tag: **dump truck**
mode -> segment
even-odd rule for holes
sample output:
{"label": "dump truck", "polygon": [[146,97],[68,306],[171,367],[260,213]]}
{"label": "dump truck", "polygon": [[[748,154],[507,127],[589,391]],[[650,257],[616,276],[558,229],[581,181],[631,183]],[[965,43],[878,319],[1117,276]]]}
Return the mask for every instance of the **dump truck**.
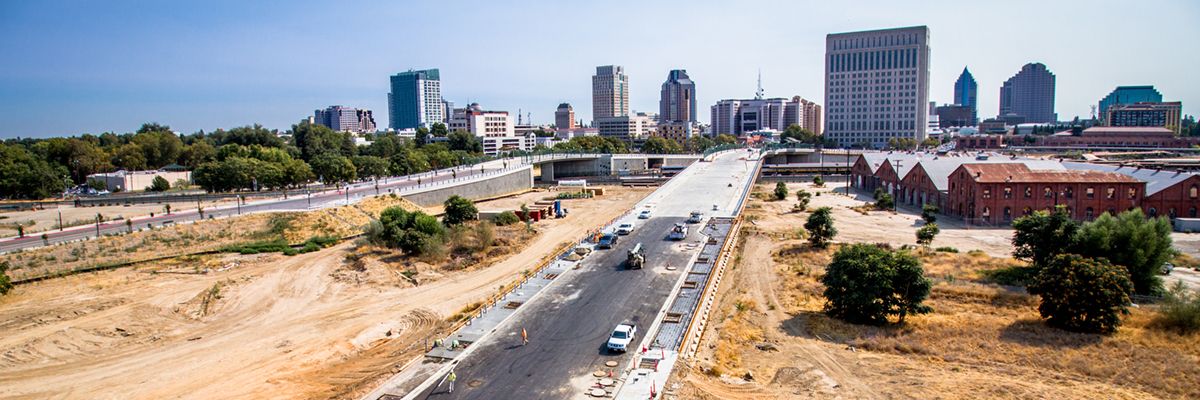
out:
{"label": "dump truck", "polygon": [[628,251],[626,265],[628,269],[640,269],[644,266],[645,258],[642,243],[637,243]]}

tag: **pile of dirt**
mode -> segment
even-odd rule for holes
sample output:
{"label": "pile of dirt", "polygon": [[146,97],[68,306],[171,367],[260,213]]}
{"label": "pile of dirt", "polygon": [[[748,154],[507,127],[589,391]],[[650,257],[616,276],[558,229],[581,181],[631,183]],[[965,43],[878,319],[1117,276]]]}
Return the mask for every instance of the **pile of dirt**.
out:
{"label": "pile of dirt", "polygon": [[283,232],[283,237],[290,243],[299,243],[315,236],[326,236],[345,237],[360,233],[365,226],[373,220],[377,219],[382,211],[388,208],[398,206],[408,211],[422,210],[416,204],[401,197],[392,194],[366,198],[358,203],[347,206],[334,207],[302,213],[297,213],[290,223],[290,227]]}

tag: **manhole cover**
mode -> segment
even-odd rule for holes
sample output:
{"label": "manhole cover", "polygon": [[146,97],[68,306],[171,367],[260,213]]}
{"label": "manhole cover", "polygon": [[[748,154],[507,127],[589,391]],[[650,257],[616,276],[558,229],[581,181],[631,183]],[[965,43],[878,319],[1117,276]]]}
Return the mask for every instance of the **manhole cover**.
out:
{"label": "manhole cover", "polygon": [[669,271],[675,271],[677,268],[673,266],[667,266],[665,269]]}
{"label": "manhole cover", "polygon": [[475,379],[468,382],[467,386],[472,388],[476,388],[482,385],[483,381],[476,379]]}
{"label": "manhole cover", "polygon": [[617,361],[610,361],[612,360],[605,362],[605,366],[610,367],[615,367],[619,364],[618,363]]}
{"label": "manhole cover", "polygon": [[603,377],[607,376],[607,373],[603,371],[596,371],[591,374],[595,377],[600,378],[598,377]]}
{"label": "manhole cover", "polygon": [[603,389],[598,388],[594,388],[589,391],[589,395],[593,396],[594,397],[605,397],[608,393]]}
{"label": "manhole cover", "polygon": [[603,386],[612,386],[614,383],[613,379],[608,378],[604,378],[599,380],[599,384]]}

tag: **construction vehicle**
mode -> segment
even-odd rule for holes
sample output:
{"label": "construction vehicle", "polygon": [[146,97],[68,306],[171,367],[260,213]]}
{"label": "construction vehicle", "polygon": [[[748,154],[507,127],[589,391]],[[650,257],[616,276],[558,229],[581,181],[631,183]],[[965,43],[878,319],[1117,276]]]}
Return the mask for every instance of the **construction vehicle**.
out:
{"label": "construction vehicle", "polygon": [[688,233],[688,229],[687,225],[680,223],[676,223],[669,234],[667,239],[674,240],[685,240]]}
{"label": "construction vehicle", "polygon": [[628,269],[640,269],[644,266],[645,259],[642,243],[637,243],[628,251],[626,265]]}

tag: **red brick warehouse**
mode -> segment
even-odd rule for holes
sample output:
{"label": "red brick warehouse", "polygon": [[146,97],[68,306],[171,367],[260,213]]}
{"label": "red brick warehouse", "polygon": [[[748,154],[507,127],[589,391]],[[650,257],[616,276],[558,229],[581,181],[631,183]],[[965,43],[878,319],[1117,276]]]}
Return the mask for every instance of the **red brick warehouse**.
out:
{"label": "red brick warehouse", "polygon": [[988,164],[964,164],[952,172],[949,178],[949,202],[952,206],[949,214],[963,218],[968,224],[1004,225],[1021,216],[1030,214],[1035,210],[1051,210],[1060,205],[1065,206],[1070,216],[1077,220],[1090,220],[1105,212],[1114,213],[1140,207],[1145,191],[1146,183],[1120,173],[1086,170],[1033,170],[1023,162]]}

